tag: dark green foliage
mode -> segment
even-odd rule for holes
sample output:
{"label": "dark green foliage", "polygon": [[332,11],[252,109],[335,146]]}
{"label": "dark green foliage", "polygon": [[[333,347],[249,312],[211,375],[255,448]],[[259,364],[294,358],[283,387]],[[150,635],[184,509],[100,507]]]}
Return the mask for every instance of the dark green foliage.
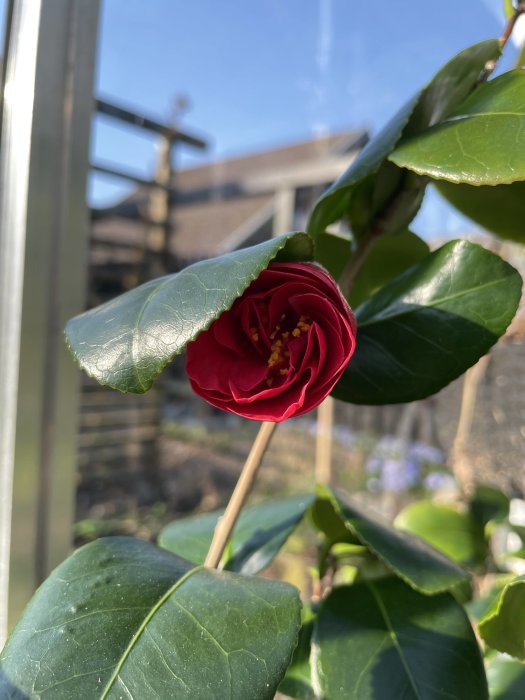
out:
{"label": "dark green foliage", "polygon": [[334,397],[357,404],[387,404],[414,401],[434,394],[460,375],[486,353],[505,331],[514,316],[521,297],[521,279],[516,270],[495,255],[477,245],[462,241],[453,241],[431,254],[384,287],[357,309],[358,341],[355,354],[333,392]]}
{"label": "dark green foliage", "polygon": [[449,697],[464,700],[485,700],[488,696],[481,655],[466,614],[449,593],[430,597],[418,593],[398,579],[384,579],[334,590],[322,604],[312,638],[312,669],[315,687],[319,689],[321,697],[339,700],[354,698],[361,700],[392,700],[397,697],[409,700],[439,700]]}
{"label": "dark green foliage", "polygon": [[153,545],[127,538],[106,538],[83,547],[57,568],[35,595],[11,637],[0,658],[0,697],[21,700],[26,696],[43,700],[94,700],[126,698],[165,700],[170,697],[208,700],[228,697],[246,700],[250,697],[271,699],[288,665],[296,642],[300,621],[300,603],[296,590],[287,584],[198,568]]}

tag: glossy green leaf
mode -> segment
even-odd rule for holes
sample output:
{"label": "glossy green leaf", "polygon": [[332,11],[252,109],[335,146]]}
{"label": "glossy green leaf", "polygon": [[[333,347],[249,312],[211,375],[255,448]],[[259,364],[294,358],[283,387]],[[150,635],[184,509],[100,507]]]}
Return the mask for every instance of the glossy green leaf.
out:
{"label": "glossy green leaf", "polygon": [[300,625],[300,604],[296,589],[287,584],[198,568],[153,545],[128,538],[106,538],[82,547],[56,569],[36,593],[10,638],[0,658],[0,697],[20,700],[27,696],[41,700],[95,700],[191,698],[204,700],[230,698],[272,698],[292,655]]}
{"label": "glossy green leaf", "polygon": [[514,316],[521,297],[521,279],[517,271],[496,255],[474,244],[464,241],[452,241],[433,253],[388,284],[356,310],[358,340],[355,354],[333,392],[336,398],[359,404],[392,404],[422,399],[437,392],[461,374],[483,356],[505,331]]}
{"label": "glossy green leaf", "polygon": [[482,660],[475,636],[462,607],[448,593],[430,597],[421,595],[397,579],[390,578],[336,589],[324,600],[319,611],[312,640],[312,674],[318,697],[340,700],[355,698],[361,700],[443,700],[448,697],[457,700],[487,700],[488,694]]}
{"label": "glossy green leaf", "polygon": [[396,165],[433,178],[474,185],[493,185],[506,184],[525,179],[525,160],[522,155],[525,145],[525,72],[518,68],[481,85],[444,121],[417,135],[401,142],[389,157]]}
{"label": "glossy green leaf", "polygon": [[352,307],[356,308],[372,295],[404,271],[427,256],[430,251],[427,244],[412,232],[406,230],[395,234],[382,236],[375,241],[365,262],[355,279],[349,301]]}
{"label": "glossy green leaf", "polygon": [[148,390],[162,369],[224,311],[230,308],[233,303],[273,260],[310,260],[314,252],[312,242],[306,234],[292,233],[275,238],[258,245],[194,264],[177,273],[148,282],[109,302],[72,319],[66,326],[66,340],[81,368],[101,383],[125,392],[142,393]]}
{"label": "glossy green leaf", "polygon": [[364,239],[373,231],[375,235],[396,234],[408,227],[417,214],[422,203],[427,182],[424,178],[385,160],[380,166],[377,172],[369,175],[354,186],[348,205],[346,216],[353,235],[357,241]]}
{"label": "glossy green leaf", "polygon": [[224,510],[219,510],[178,519],[170,523],[161,530],[158,537],[158,545],[196,565],[204,564],[219,517],[223,514]]}
{"label": "glossy green leaf", "polygon": [[483,562],[488,553],[487,544],[483,534],[483,528],[471,515],[459,511],[451,507],[426,501],[419,501],[411,504],[401,511],[396,518],[394,523],[399,529],[417,535],[450,558],[460,564],[473,566]]}
{"label": "glossy green leaf", "polygon": [[310,605],[304,605],[302,617],[303,623],[299,635],[298,643],[293,655],[291,663],[279,688],[280,693],[295,698],[302,700],[315,700],[315,693],[312,687],[311,680],[310,653],[311,655],[311,639],[314,627],[315,615]]}
{"label": "glossy green leaf", "polygon": [[487,668],[487,674],[490,700],[523,700],[525,697],[525,665],[513,659],[499,656],[489,661]]}
{"label": "glossy green leaf", "polygon": [[427,85],[404,133],[404,137],[409,137],[437,124],[455,112],[476,87],[487,63],[498,58],[502,54],[498,39],[489,39],[470,46],[460,52],[444,65]]}
{"label": "glossy green leaf", "polygon": [[434,182],[438,190],[456,209],[485,229],[505,239],[516,241],[521,243],[525,242],[525,181],[520,181],[505,185],[489,186],[476,186],[465,184],[456,184],[442,180]]}
{"label": "glossy green leaf", "polygon": [[367,144],[347,170],[322,196],[317,202],[308,222],[307,232],[315,239],[323,232],[329,224],[343,217],[348,208],[353,188],[356,184],[371,174],[375,173],[386,159],[399,140],[403,130],[419,98],[418,94],[402,107],[377,136]]}
{"label": "glossy green leaf", "polygon": [[[345,529],[351,535],[350,541],[355,540],[368,548],[391,571],[415,589],[427,595],[432,595],[452,588],[460,583],[469,579],[468,573],[442,554],[411,534],[398,531],[368,510],[366,511],[340,494],[336,494],[323,487],[319,487],[319,496],[312,510],[313,520],[322,529],[327,519],[327,510],[332,508],[331,525],[326,535],[333,540],[333,534],[337,532],[335,523],[339,520],[339,530],[343,541],[349,541],[345,537]],[[318,515],[321,506],[324,510],[323,518]]]}
{"label": "glossy green leaf", "polygon": [[314,527],[325,535],[327,539],[327,543],[329,547],[337,543],[346,543],[353,546],[357,545],[361,545],[361,541],[348,527],[344,516],[341,509],[341,505],[335,494],[329,489],[320,485],[317,488],[318,496],[311,510],[311,519]]}
{"label": "glossy green leaf", "polygon": [[[384,161],[377,172],[356,184],[349,202],[347,214],[354,236],[358,239],[365,236],[371,229],[382,234],[396,233],[407,228],[416,215],[423,200],[427,180],[396,166],[392,162]],[[487,61],[499,56],[500,50],[497,40],[489,40],[470,47],[459,53],[439,71],[421,93],[418,101],[402,133],[403,138],[419,133],[447,117],[474,89]]]}
{"label": "glossy green leaf", "polygon": [[[268,566],[302,519],[316,498],[312,495],[299,495],[261,503],[243,510],[222,561],[223,569],[254,575]],[[203,564],[218,520],[223,511],[198,515],[172,522],[163,529],[159,536],[159,545],[195,564]]]}
{"label": "glossy green leaf", "polygon": [[474,88],[487,61],[497,58],[500,53],[499,42],[495,39],[482,42],[467,48],[454,57],[434,76],[425,89],[403,106],[378,135],[374,137],[349,168],[322,196],[316,203],[308,224],[308,232],[315,238],[322,234],[328,225],[348,215],[355,235],[368,227],[373,219],[387,212],[388,223],[383,219],[382,226],[387,226],[388,232],[406,228],[417,212],[424,190],[424,181],[406,177],[401,171],[386,160],[402,136],[410,136],[433,125],[450,114],[467,96]]}
{"label": "glossy green leaf", "polygon": [[480,635],[489,646],[523,660],[525,659],[525,575],[507,584],[491,610],[480,620],[478,628]]}

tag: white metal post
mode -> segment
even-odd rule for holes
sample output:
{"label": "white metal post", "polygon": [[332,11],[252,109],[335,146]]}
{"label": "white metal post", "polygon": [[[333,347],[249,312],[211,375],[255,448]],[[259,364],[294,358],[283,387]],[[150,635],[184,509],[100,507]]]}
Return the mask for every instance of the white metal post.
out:
{"label": "white metal post", "polygon": [[13,12],[7,60],[1,144],[2,154],[0,168],[0,363],[3,377],[0,386],[0,647],[4,644],[7,627],[12,499],[18,389],[18,381],[26,228],[26,217],[28,192],[33,101],[41,4],[39,0],[33,2],[17,3]]}
{"label": "white metal post", "polygon": [[0,385],[0,649],[5,639],[9,608],[17,615],[34,588],[36,582],[69,549],[71,533],[75,460],[77,383],[74,369],[60,341],[64,320],[83,308],[88,228],[85,192],[88,163],[88,142],[91,117],[93,69],[97,34],[98,0],[14,0],[8,46],[1,140],[0,179]]}

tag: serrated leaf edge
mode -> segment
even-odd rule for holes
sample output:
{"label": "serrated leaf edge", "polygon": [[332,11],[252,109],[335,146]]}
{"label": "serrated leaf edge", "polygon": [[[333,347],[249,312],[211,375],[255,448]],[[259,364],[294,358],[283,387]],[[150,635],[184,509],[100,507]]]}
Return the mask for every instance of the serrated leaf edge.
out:
{"label": "serrated leaf edge", "polygon": [[[281,236],[283,244],[273,250],[273,254],[269,256],[266,263],[259,269],[258,273],[247,276],[248,282],[242,286],[230,305],[219,306],[211,319],[198,332],[194,334],[180,350],[171,354],[161,363],[149,382],[143,383],[137,374],[137,378],[142,390],[136,391],[125,389],[110,381],[105,381],[98,377],[85,366],[77,355],[69,340],[68,333],[68,328],[71,322],[83,314],[79,315],[68,321],[64,330],[64,338],[66,346],[78,368],[85,372],[88,377],[95,380],[99,384],[119,391],[124,394],[130,393],[139,395],[147,392],[153,385],[156,379],[173,359],[182,353],[187,344],[193,341],[201,333],[209,329],[212,324],[221,314],[230,309],[233,304],[259,276],[278,255],[282,251],[286,248],[289,242],[296,238],[308,240],[313,252],[315,242],[306,232],[294,231]],[[190,266],[181,271],[187,270]]]}

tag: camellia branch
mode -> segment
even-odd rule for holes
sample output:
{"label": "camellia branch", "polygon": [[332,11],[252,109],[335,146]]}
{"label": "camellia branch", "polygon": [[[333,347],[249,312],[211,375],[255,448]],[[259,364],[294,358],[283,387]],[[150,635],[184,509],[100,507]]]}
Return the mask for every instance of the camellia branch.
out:
{"label": "camellia branch", "polygon": [[259,467],[270,443],[277,424],[273,422],[263,422],[249,454],[223,516],[218,521],[210,547],[204,565],[210,568],[217,568],[219,564],[229,539],[252,487]]}
{"label": "camellia branch", "polygon": [[511,36],[517,21],[522,14],[525,14],[525,2],[518,2],[513,15],[509,19],[506,25],[503,33],[499,41],[501,49],[503,49],[507,43]]}
{"label": "camellia branch", "polygon": [[[511,37],[513,31],[518,20],[521,15],[525,14],[525,2],[521,1],[516,5],[514,13],[508,20],[501,36],[499,40],[499,44],[502,52]],[[480,83],[485,82],[490,76],[497,66],[498,59],[494,59],[486,64],[485,69],[480,79]]]}

